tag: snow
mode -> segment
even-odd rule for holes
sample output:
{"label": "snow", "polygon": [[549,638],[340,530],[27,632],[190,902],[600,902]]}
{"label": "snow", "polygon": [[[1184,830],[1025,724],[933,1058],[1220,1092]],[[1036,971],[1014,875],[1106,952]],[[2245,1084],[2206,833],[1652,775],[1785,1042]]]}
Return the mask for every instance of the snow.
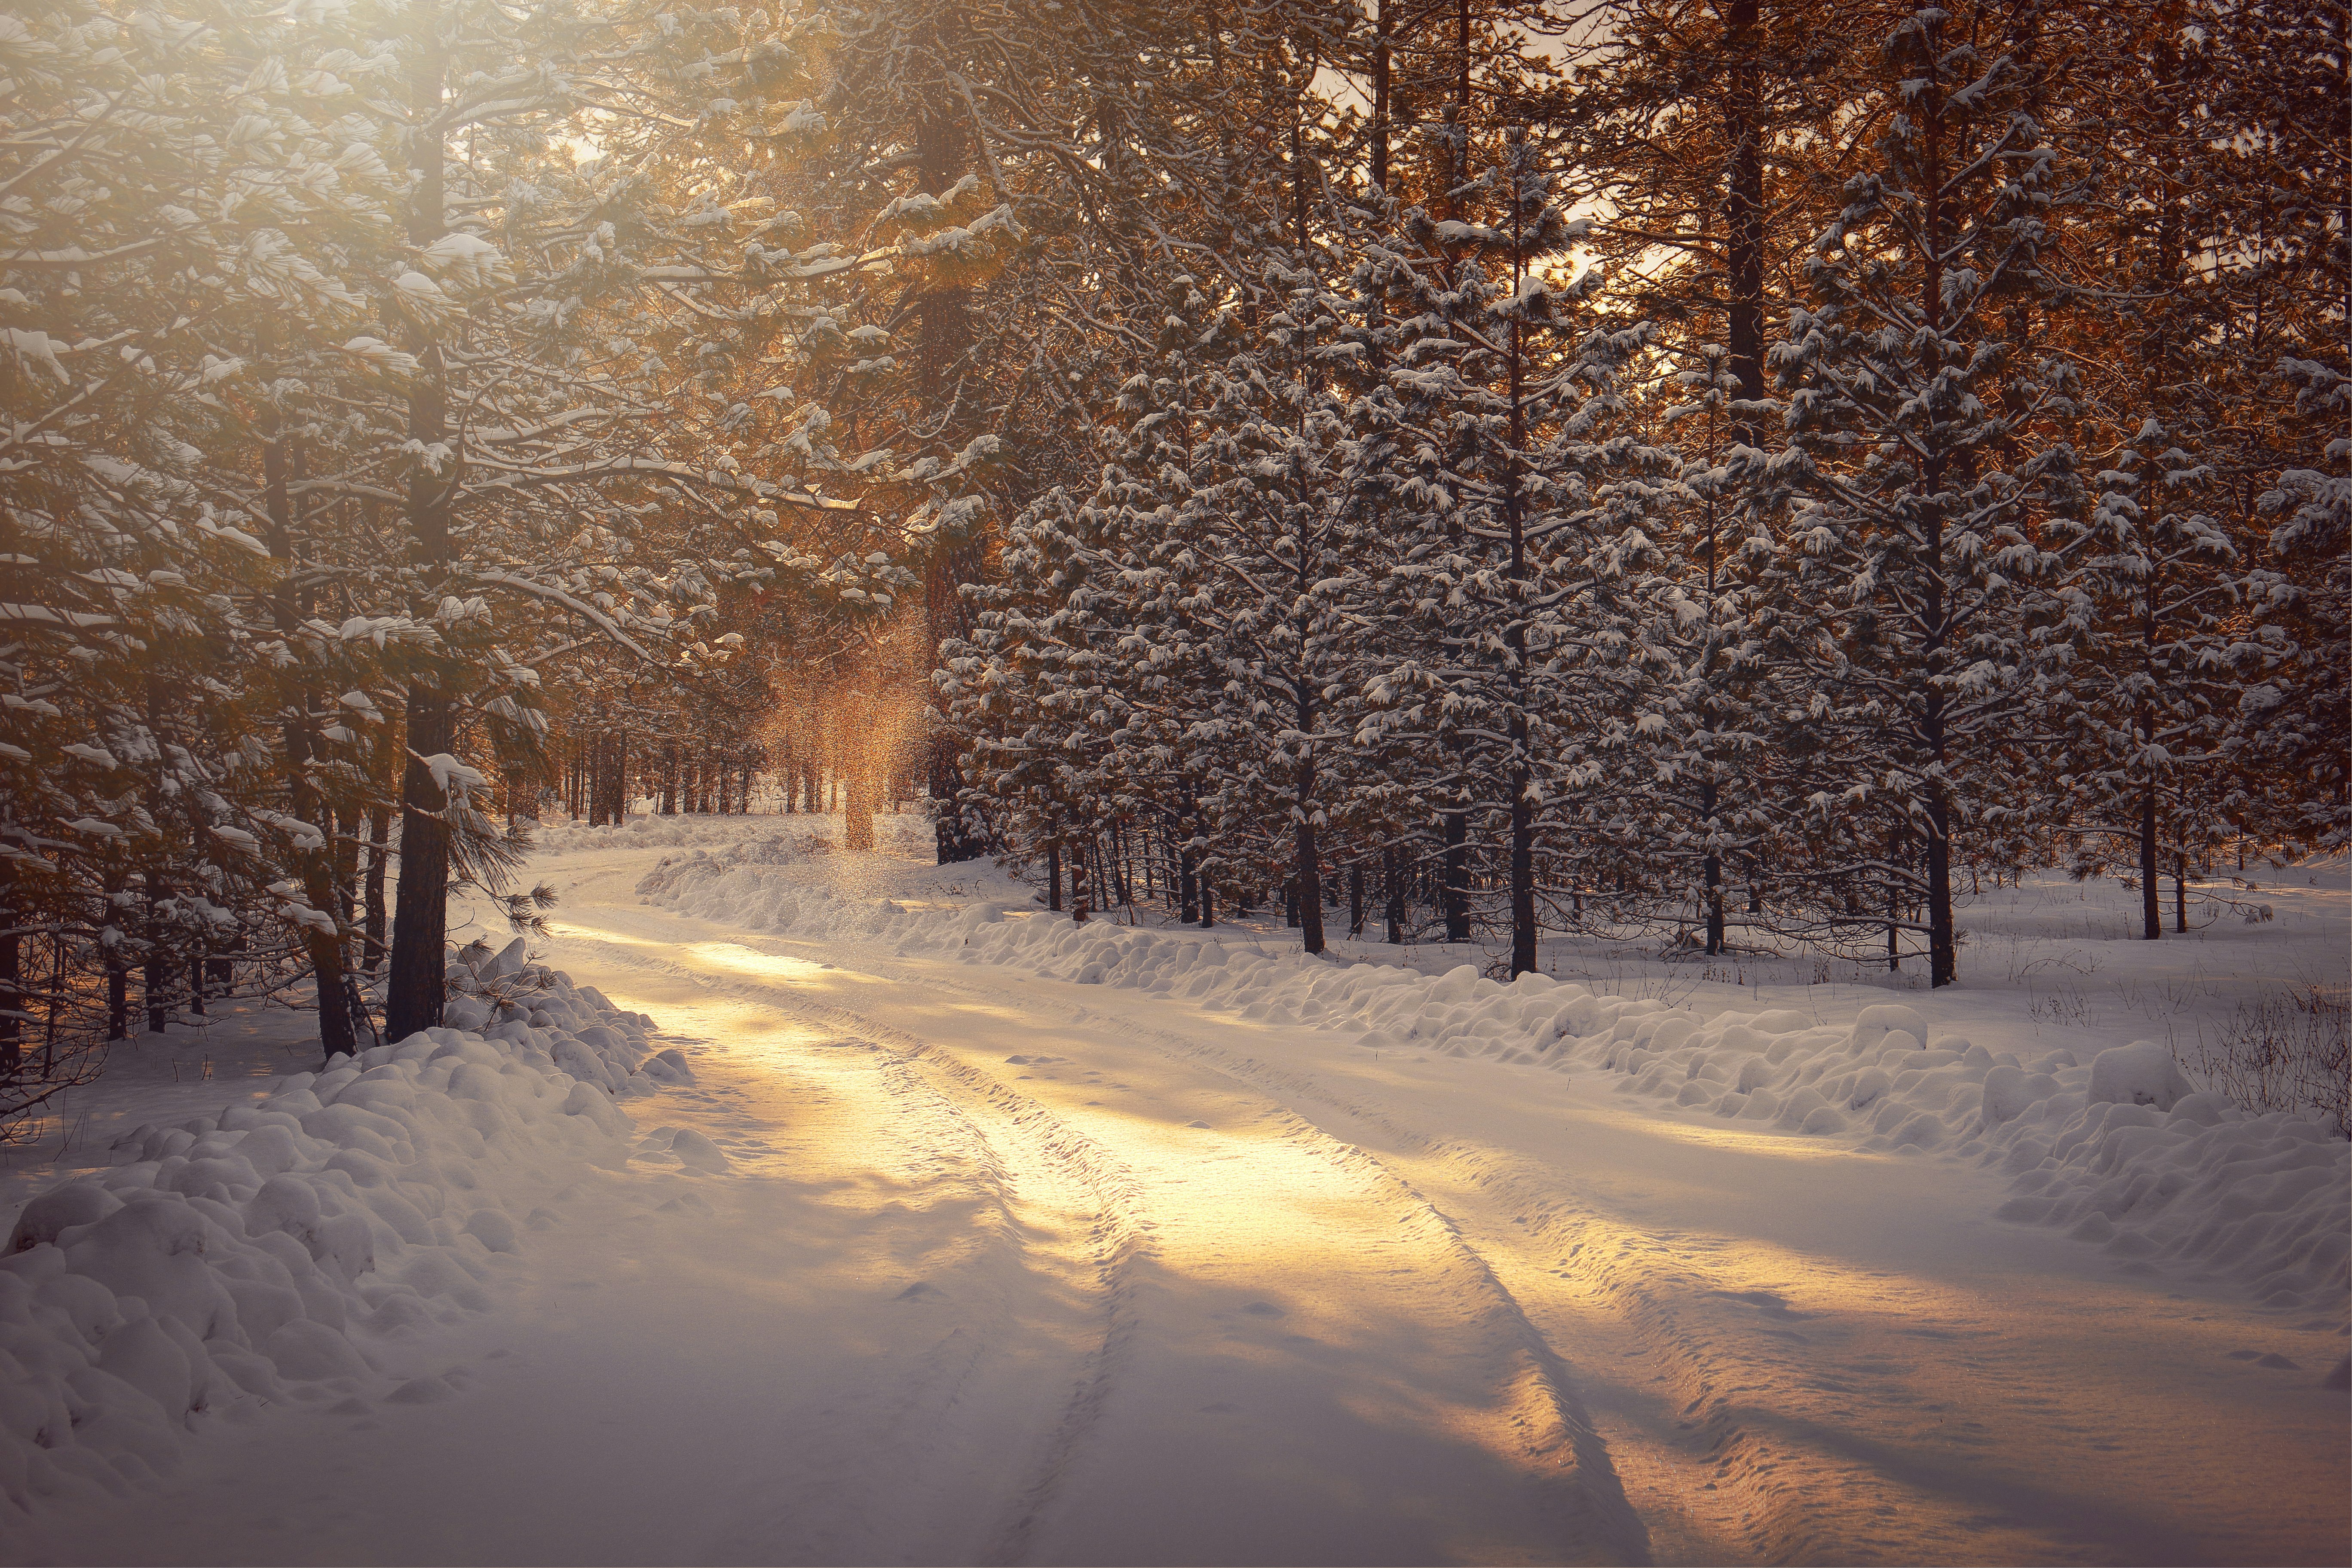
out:
{"label": "snow", "polygon": [[406,1402],[449,1395],[446,1384],[396,1375],[404,1346],[457,1312],[485,1310],[495,1258],[518,1252],[516,1215],[587,1163],[625,1159],[626,1121],[600,1086],[624,1084],[641,1055],[644,1023],[553,976],[530,1023],[510,1017],[494,1037],[443,1027],[275,1081],[266,1099],[133,1130],[113,1144],[129,1161],[47,1188],[17,1211],[0,1265],[0,1481],[13,1508],[91,1506],[173,1468],[200,1418],[248,1422],[268,1406],[379,1397]]}
{"label": "snow", "polygon": [[[2169,1047],[2155,1040],[2140,1040],[2100,1052],[2092,1063],[2087,1098],[2090,1104],[2114,1102],[2153,1107],[2160,1111],[2173,1111],[2181,1098],[2191,1093],[2191,1087],[2175,1061]],[[2217,1105],[2209,1112],[2200,1107],[2200,1115],[2219,1114],[2222,1108]]]}
{"label": "snow", "polygon": [[[2304,1116],[2249,1116],[2176,1077],[2148,1011],[2046,984],[2099,963],[2183,1030],[2341,947],[2342,890],[2281,887],[2261,945],[2108,941],[2100,907],[2035,887],[1982,901],[1978,930],[2042,928],[1978,984],[1930,994],[1859,983],[1736,984],[1621,952],[1547,946],[1547,973],[1500,984],[1464,948],[1356,945],[1309,962],[1256,921],[1198,931],[1053,916],[987,866],[929,866],[927,824],[884,818],[876,855],[842,854],[834,818],[728,817],[550,827],[531,872],[563,893],[541,954],[497,935],[466,948],[453,1027],[322,1077],[228,1078],[285,1063],[286,1016],[222,1021],[204,1042],[146,1039],[32,1152],[69,1178],[15,1220],[41,1239],[0,1267],[0,1314],[56,1381],[71,1441],[13,1445],[43,1492],[7,1482],[6,1561],[2337,1561],[2346,1537],[2345,1289],[2347,1144]],[[43,1184],[18,1163],[0,1189],[0,1217]],[[164,1078],[204,1050],[216,1075]]]}
{"label": "snow", "polygon": [[[1793,1008],[1717,1009],[1603,994],[1536,973],[1502,984],[1465,963],[1433,978],[1363,961],[1339,967],[1294,952],[1267,957],[1206,933],[1025,918],[1007,922],[995,903],[916,910],[809,882],[786,840],[767,837],[669,859],[639,882],[636,891],[679,912],[761,933],[887,943],[892,952],[1020,968],[1045,977],[1163,994],[1258,1021],[1349,1029],[1366,1051],[1424,1050],[1573,1073],[1615,1073],[1618,1092],[1662,1100],[1726,1121],[1842,1140],[1860,1151],[1948,1154],[2016,1178],[2002,1218],[2055,1226],[2123,1260],[2178,1259],[2218,1269],[2276,1305],[2340,1312],[2352,1285],[2352,1144],[2289,1112],[2252,1118],[2210,1094],[2195,1095],[2164,1043],[2145,1039],[2099,1051],[2086,1068],[2071,1048],[1993,1050],[1967,1035],[1935,1027],[1910,1004],[1864,1005],[1844,1026]],[[2024,1047],[1995,1020],[1965,1026],[1998,1045]]]}

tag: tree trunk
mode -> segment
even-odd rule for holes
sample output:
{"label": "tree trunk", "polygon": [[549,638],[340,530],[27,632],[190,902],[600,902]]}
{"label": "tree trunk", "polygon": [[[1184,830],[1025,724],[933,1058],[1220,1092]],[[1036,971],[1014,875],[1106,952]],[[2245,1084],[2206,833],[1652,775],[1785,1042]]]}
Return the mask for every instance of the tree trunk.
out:
{"label": "tree trunk", "polygon": [[[1953,455],[1938,450],[1922,465],[1924,582],[1919,585],[1924,635],[1920,674],[1925,689],[1922,731],[1934,769],[1927,789],[1927,890],[1931,988],[1952,984],[1956,976],[1956,942],[1950,884],[1951,809],[1945,774],[1949,766],[1945,689],[1939,682],[1951,640],[1951,608],[1945,591],[1947,568],[1941,493]],[[1930,184],[1923,216],[1926,234],[1921,305],[1927,328],[1939,336],[1944,321],[1943,241],[1946,232],[1939,187]],[[1944,100],[1932,87],[1924,96],[1924,158],[1930,181],[1940,181]]]}
{"label": "tree trunk", "polygon": [[[333,879],[331,847],[325,844],[299,853],[298,863],[306,903],[335,923],[331,931],[306,925],[302,938],[313,970],[323,1058],[357,1054],[338,889]],[[324,804],[308,780],[311,738],[305,724],[296,721],[286,727],[289,773],[298,781],[291,804],[293,815],[326,831]]]}
{"label": "tree trunk", "polygon": [[[322,1056],[356,1055],[342,938],[340,890],[334,874],[331,816],[309,772],[315,747],[311,713],[314,693],[299,682],[288,695],[289,709],[282,730],[289,812],[299,821],[317,829],[321,840],[315,847],[296,847],[295,867],[307,906],[334,924],[325,932],[305,923],[300,939],[312,967]],[[300,567],[294,549],[292,510],[289,490],[289,455],[274,410],[266,405],[260,422],[269,550],[285,574],[271,603],[279,631],[291,634],[302,617],[294,581]],[[150,996],[151,1027],[159,1012]]]}
{"label": "tree trunk", "polygon": [[142,996],[150,1033],[163,1034],[169,1023],[169,968],[163,950],[161,922],[155,911],[160,886],[160,872],[152,866],[145,877],[144,902],[146,909],[145,933],[146,952],[142,978]]}
{"label": "tree trunk", "polygon": [[1468,181],[1473,73],[1472,39],[1473,36],[1472,0],[1456,0],[1455,92],[1448,111],[1449,126],[1446,174],[1448,184],[1442,207],[1448,218],[1462,219],[1465,216],[1458,192]]}
{"label": "tree trunk", "polygon": [[1444,814],[1443,897],[1446,942],[1463,942],[1470,939],[1468,856],[1468,817],[1465,810]]}
{"label": "tree trunk", "polygon": [[1407,911],[1406,892],[1400,851],[1391,845],[1382,849],[1383,883],[1387,940],[1391,945],[1402,945],[1404,940],[1403,928]]}
{"label": "tree trunk", "polygon": [[1304,952],[1311,955],[1324,952],[1326,944],[1316,830],[1311,813],[1314,784],[1314,768],[1311,760],[1299,763],[1297,803],[1297,817],[1295,829],[1294,883]]}
{"label": "tree trunk", "polygon": [[[445,993],[448,827],[438,815],[449,804],[420,758],[450,752],[455,734],[451,702],[429,675],[411,682],[406,698],[406,762],[403,781],[402,855],[385,1005],[385,1036],[395,1042],[442,1021]],[[428,3],[414,14],[424,35],[411,85],[415,128],[411,136],[407,157],[415,175],[406,226],[411,245],[429,247],[445,234],[442,140],[436,122],[442,105],[448,58],[438,6]],[[414,557],[430,580],[448,564],[452,480],[429,469],[421,456],[412,459],[407,477],[407,513]],[[420,325],[411,337],[420,364],[410,386],[408,435],[425,448],[444,443],[447,433],[444,356],[435,334]]]}
{"label": "tree trunk", "polygon": [[20,1070],[26,997],[22,987],[20,921],[24,919],[11,896],[15,879],[11,869],[0,866],[0,1078],[10,1076]]}
{"label": "tree trunk", "polygon": [[[1727,313],[1727,363],[1743,403],[1763,399],[1764,220],[1760,67],[1757,36],[1760,0],[1734,0],[1725,18],[1732,66],[1726,102],[1726,140],[1731,150],[1726,185]],[[1703,811],[1710,840],[1705,862],[1706,953],[1718,956],[1725,949],[1722,860],[1716,840],[1720,788],[1708,758],[1709,775],[1703,782]],[[1735,410],[1734,438],[1751,448],[1761,440],[1761,428],[1748,413]],[[1711,637],[1715,593],[1716,551],[1714,508],[1710,501],[1707,559]]]}
{"label": "tree trunk", "polygon": [[[1511,908],[1511,977],[1537,971],[1538,940],[1534,893],[1531,732],[1526,670],[1527,589],[1528,572],[1519,464],[1528,438],[1524,384],[1525,353],[1523,323],[1514,316],[1507,335],[1507,394],[1510,400],[1509,448],[1504,478],[1506,520],[1509,539],[1510,620],[1504,629],[1505,683],[1512,702],[1507,729],[1512,750],[1506,777],[1510,794],[1509,887]],[[1524,284],[1524,264],[1515,257],[1512,275],[1515,291]],[[1519,205],[1512,207],[1515,242],[1519,238]]]}
{"label": "tree trunk", "polygon": [[[115,897],[124,889],[124,879],[120,871],[110,866],[103,876],[102,888],[105,898],[100,945],[106,973],[107,1041],[119,1041],[128,1037],[127,972],[121,957],[121,911]],[[104,931],[114,931],[117,940],[110,944],[103,941]]]}
{"label": "tree trunk", "polygon": [[2138,854],[2144,940],[2160,940],[2162,933],[2158,860],[2158,818],[2156,784],[2151,780],[2143,785],[2138,836]]}
{"label": "tree trunk", "polygon": [[362,887],[365,922],[362,952],[363,966],[372,973],[383,963],[386,952],[387,915],[385,901],[385,871],[390,851],[391,817],[389,808],[375,805],[367,813],[369,852]]}
{"label": "tree trunk", "polygon": [[[1512,787],[1510,871],[1512,915],[1512,940],[1510,973],[1513,977],[1537,970],[1538,938],[1533,886],[1533,805],[1528,795],[1530,783],[1528,766],[1522,762],[1516,764],[1509,774]],[[1527,723],[1524,716],[1514,714],[1511,726],[1514,743],[1523,756],[1527,741]]]}
{"label": "tree trunk", "polygon": [[[1765,267],[1760,68],[1757,33],[1760,0],[1734,0],[1726,17],[1733,64],[1727,105],[1726,137],[1731,148],[1726,191],[1727,265],[1728,289],[1727,360],[1742,400],[1753,402],[1765,396],[1762,358]],[[1761,434],[1752,417],[1742,415],[1735,421],[1740,440],[1752,447]]]}
{"label": "tree trunk", "polygon": [[[938,439],[950,448],[959,447],[971,435],[971,422],[962,410],[960,395],[963,363],[974,342],[968,289],[937,285],[926,290],[918,302],[921,323],[918,364],[919,395],[924,407],[942,415]],[[934,824],[937,863],[946,865],[975,859],[988,852],[984,837],[968,830],[961,804],[961,739],[935,705],[928,748],[928,787]],[[925,626],[929,670],[938,669],[942,644],[967,630],[961,584],[979,580],[981,552],[971,541],[942,531],[933,537],[925,575]],[[936,196],[950,190],[964,172],[969,137],[950,105],[929,105],[916,130],[917,176],[923,190]]]}
{"label": "tree trunk", "polygon": [[1956,931],[1951,879],[1950,812],[1948,801],[1940,788],[1932,793],[1928,804],[1930,832],[1927,852],[1931,987],[1950,984],[1956,980]]}
{"label": "tree trunk", "polygon": [[1717,782],[1710,777],[1702,784],[1702,809],[1709,835],[1709,847],[1704,862],[1705,887],[1706,952],[1710,956],[1719,955],[1724,950],[1726,929],[1722,889],[1723,884],[1721,858],[1713,842],[1718,794]]}

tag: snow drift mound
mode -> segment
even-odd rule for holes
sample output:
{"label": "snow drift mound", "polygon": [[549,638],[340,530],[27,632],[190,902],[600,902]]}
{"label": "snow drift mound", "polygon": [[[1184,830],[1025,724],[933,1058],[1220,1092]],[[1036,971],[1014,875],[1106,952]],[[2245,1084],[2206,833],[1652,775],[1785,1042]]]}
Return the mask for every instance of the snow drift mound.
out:
{"label": "snow drift mound", "polygon": [[572,1181],[585,1164],[625,1161],[630,1125],[614,1095],[646,1091],[646,1018],[615,1009],[593,990],[541,971],[542,990],[485,1036],[487,1003],[461,996],[449,1011],[469,1027],[438,1027],[280,1081],[268,1100],[171,1125],[141,1127],[115,1145],[131,1163],[63,1183],[33,1198],[16,1217],[0,1266],[0,1518],[93,1487],[118,1493],[173,1467],[191,1429],[278,1402],[380,1397],[407,1403],[449,1397],[449,1385],[427,1377],[396,1384],[381,1371],[387,1352],[419,1326],[484,1306],[497,1258],[520,1250],[532,1197]]}
{"label": "snow drift mound", "polygon": [[1800,1134],[1843,1137],[1865,1149],[1954,1157],[2012,1173],[2016,1195],[1999,1213],[2009,1221],[2060,1226],[2137,1272],[2166,1260],[2222,1276],[2269,1304],[2343,1311],[2352,1278],[2352,1144],[2296,1114],[2249,1115],[2186,1084],[2163,1045],[2144,1042],[2103,1052],[2088,1065],[2063,1048],[2022,1057],[1935,1029],[1910,1005],[1865,1005],[1851,1023],[1826,1025],[1793,1010],[1703,1014],[1653,1000],[1602,995],[1535,973],[1499,984],[1465,964],[1434,979],[1403,968],[1259,953],[1198,933],[1015,915],[987,902],[918,910],[807,883],[782,866],[703,851],[663,862],[636,890],[683,913],[798,937],[870,940],[916,953],[1017,966],[1045,977],[1158,993],[1236,1009],[1248,1019],[1360,1030],[1361,1045],[1622,1074],[1619,1089],[1705,1114]]}

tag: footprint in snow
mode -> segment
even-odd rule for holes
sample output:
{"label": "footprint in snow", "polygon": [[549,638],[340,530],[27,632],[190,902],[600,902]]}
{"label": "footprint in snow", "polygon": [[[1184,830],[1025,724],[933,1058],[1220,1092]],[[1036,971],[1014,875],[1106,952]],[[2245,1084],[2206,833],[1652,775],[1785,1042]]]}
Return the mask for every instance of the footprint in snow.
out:
{"label": "footprint in snow", "polygon": [[1273,1317],[1279,1317],[1287,1315],[1285,1310],[1274,1304],[1264,1301],[1254,1301],[1244,1306],[1240,1310],[1252,1315]]}
{"label": "footprint in snow", "polygon": [[918,1281],[899,1292],[894,1299],[902,1301],[930,1302],[949,1300],[946,1293],[927,1282]]}
{"label": "footprint in snow", "polygon": [[1187,1123],[1188,1128],[1206,1130],[1210,1129],[1210,1124],[1202,1120],[1195,1120]]}
{"label": "footprint in snow", "polygon": [[2250,1350],[2240,1350],[2228,1352],[2228,1359],[2252,1362],[2261,1366],[2287,1370],[2300,1370],[2299,1363],[2278,1352],[2260,1352]]}

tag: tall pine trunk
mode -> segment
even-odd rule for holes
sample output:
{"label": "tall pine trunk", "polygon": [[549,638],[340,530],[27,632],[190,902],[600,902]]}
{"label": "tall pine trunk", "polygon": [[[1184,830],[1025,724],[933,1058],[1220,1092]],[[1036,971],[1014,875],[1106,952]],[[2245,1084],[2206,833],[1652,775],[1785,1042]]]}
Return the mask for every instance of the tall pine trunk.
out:
{"label": "tall pine trunk", "polygon": [[[919,390],[924,407],[945,416],[938,438],[950,447],[959,446],[973,433],[959,397],[962,366],[974,341],[968,289],[934,285],[920,296]],[[969,861],[986,853],[985,838],[969,829],[963,816],[960,738],[936,708],[929,742],[928,778],[938,864]],[[969,541],[940,531],[932,541],[925,578],[925,627],[929,657],[926,670],[938,668],[941,644],[967,630],[961,585],[979,579],[979,553]],[[969,136],[950,105],[929,105],[916,132],[916,155],[921,189],[935,195],[950,191],[961,175]]]}
{"label": "tall pine trunk", "polygon": [[[1927,806],[1928,835],[1926,847],[1931,989],[1956,980],[1956,936],[1950,873],[1952,816],[1947,773],[1950,763],[1946,695],[1941,682],[1952,631],[1948,587],[1943,490],[1956,455],[1938,448],[1922,464],[1920,488],[1923,534],[1920,556],[1924,577],[1917,589],[1922,630],[1920,679],[1925,689],[1921,729],[1929,764]],[[1939,344],[1944,326],[1944,248],[1947,241],[1942,184],[1946,100],[1939,87],[1929,81],[1920,97],[1927,174],[1924,226],[1927,238],[1921,302],[1927,332]],[[1931,348],[1930,374],[1940,369],[1941,348]]]}
{"label": "tall pine trunk", "polygon": [[20,925],[26,918],[16,906],[15,872],[8,865],[0,862],[0,1079],[15,1074],[21,1068],[24,1016],[28,999],[22,986]]}
{"label": "tall pine trunk", "polygon": [[[323,1058],[357,1055],[341,929],[341,898],[335,876],[330,813],[310,774],[316,744],[311,714],[316,693],[299,680],[287,694],[289,707],[282,731],[289,811],[295,818],[316,828],[321,837],[315,847],[296,846],[294,861],[306,904],[335,924],[330,931],[305,924],[300,939],[312,968]],[[289,455],[277,413],[266,405],[262,414],[265,500],[271,552],[284,574],[271,605],[280,632],[291,634],[301,619],[289,484]],[[151,1026],[157,1010],[150,995]]]}
{"label": "tall pine trunk", "polygon": [[1463,942],[1470,939],[1468,848],[1468,816],[1465,809],[1447,812],[1443,816],[1444,849],[1442,862],[1443,884],[1441,892],[1446,942]]}
{"label": "tall pine trunk", "polygon": [[[1531,747],[1526,662],[1528,568],[1524,503],[1519,466],[1528,435],[1526,414],[1524,322],[1515,314],[1510,321],[1507,344],[1510,446],[1505,461],[1504,499],[1510,554],[1507,568],[1510,616],[1503,636],[1507,689],[1512,700],[1507,731],[1511,750],[1507,773],[1510,813],[1509,889],[1512,930],[1510,972],[1513,977],[1537,970],[1538,937],[1534,888],[1534,817]],[[1522,208],[1515,195],[1513,283],[1515,294],[1524,283],[1525,262],[1519,252]],[[1515,145],[1514,174],[1517,178],[1524,143]]]}
{"label": "tall pine trunk", "polygon": [[1294,879],[1304,952],[1309,955],[1324,952],[1326,945],[1316,827],[1312,816],[1315,766],[1310,758],[1298,763],[1294,844]]}
{"label": "tall pine trunk", "polygon": [[1382,847],[1382,874],[1386,938],[1391,945],[1402,945],[1404,939],[1403,928],[1407,913],[1405,880],[1402,864],[1402,853],[1391,844]]}
{"label": "tall pine trunk", "polygon": [[[1726,16],[1731,70],[1726,105],[1726,139],[1731,148],[1726,187],[1726,268],[1728,289],[1727,359],[1741,402],[1752,405],[1765,398],[1763,352],[1765,258],[1762,101],[1759,0],[1735,0]],[[1721,852],[1717,840],[1721,797],[1716,758],[1708,755],[1701,803],[1709,842],[1705,860],[1706,952],[1720,955],[1726,942]],[[1706,542],[1710,641],[1713,637],[1718,569],[1716,504],[1710,498]],[[1734,437],[1742,446],[1757,447],[1763,431],[1747,409],[1735,410]],[[1707,719],[1712,752],[1714,714]]]}
{"label": "tall pine trunk", "polygon": [[372,973],[385,959],[388,919],[385,899],[385,876],[390,854],[391,814],[387,806],[372,805],[367,815],[368,857],[362,884],[364,931],[362,948],[362,966]]}
{"label": "tall pine trunk", "polygon": [[[449,752],[455,739],[453,704],[429,676],[412,680],[405,696],[406,763],[404,774],[400,867],[385,1005],[385,1037],[394,1042],[441,1022],[446,992],[446,888],[450,861],[446,798],[420,758]],[[407,153],[415,177],[407,224],[411,245],[426,247],[445,234],[442,135],[438,122],[448,60],[438,6],[427,4],[416,13],[424,38],[410,88],[415,125]],[[406,480],[412,559],[428,580],[419,598],[429,599],[450,559],[449,530],[452,479],[432,471],[421,456],[413,460]],[[446,438],[446,360],[433,331],[420,324],[411,332],[419,364],[409,399],[409,437],[429,449]]]}

